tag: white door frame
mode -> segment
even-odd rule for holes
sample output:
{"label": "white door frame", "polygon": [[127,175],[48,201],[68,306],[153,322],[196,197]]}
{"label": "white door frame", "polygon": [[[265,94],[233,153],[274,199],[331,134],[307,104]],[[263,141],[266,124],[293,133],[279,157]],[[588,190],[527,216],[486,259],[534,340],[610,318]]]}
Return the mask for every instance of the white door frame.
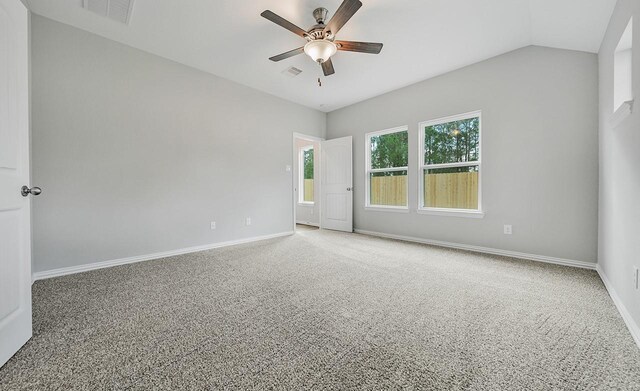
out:
{"label": "white door frame", "polygon": [[[292,168],[291,172],[292,180],[292,206],[293,216],[292,231],[296,232],[297,218],[296,214],[298,201],[299,181],[298,175],[294,175],[295,173],[299,174],[298,169],[294,169],[298,163],[298,150],[296,140],[299,139],[318,143],[318,151],[314,151],[314,156],[318,155],[318,167],[314,167],[314,192],[317,185],[317,192],[321,193],[321,181],[315,181],[315,178],[319,178],[321,167],[321,142],[326,140],[319,137],[293,132],[292,137]],[[314,203],[317,203],[318,209],[319,228],[322,229],[321,209],[320,200],[314,200]]]}

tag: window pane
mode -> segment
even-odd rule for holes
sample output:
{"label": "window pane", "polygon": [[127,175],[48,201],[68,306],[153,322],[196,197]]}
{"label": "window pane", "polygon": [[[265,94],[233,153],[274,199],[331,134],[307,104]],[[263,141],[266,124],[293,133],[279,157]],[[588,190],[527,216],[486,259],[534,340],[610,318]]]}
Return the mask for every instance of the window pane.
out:
{"label": "window pane", "polygon": [[425,150],[424,164],[436,164],[460,162],[468,162],[477,161],[479,157],[479,117],[472,118],[429,126],[425,126],[424,152]]}
{"label": "window pane", "polygon": [[407,206],[407,171],[395,171],[393,172],[379,172],[370,174],[370,205],[387,206]]}
{"label": "window pane", "polygon": [[435,208],[444,208],[465,209],[478,210],[478,166],[468,166],[466,167],[460,167],[424,170],[424,207]]}
{"label": "window pane", "polygon": [[400,167],[408,167],[408,131],[402,131],[400,132],[370,137],[371,151],[371,168],[374,169]]}
{"label": "window pane", "polygon": [[304,174],[303,183],[303,201],[308,202],[314,202],[314,151],[312,147],[310,149],[303,151],[303,176]]}

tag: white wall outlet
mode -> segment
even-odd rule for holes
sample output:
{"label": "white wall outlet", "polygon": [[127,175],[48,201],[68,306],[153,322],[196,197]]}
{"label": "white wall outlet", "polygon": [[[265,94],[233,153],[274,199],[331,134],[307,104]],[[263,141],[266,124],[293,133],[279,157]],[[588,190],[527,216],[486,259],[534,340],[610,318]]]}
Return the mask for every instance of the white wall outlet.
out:
{"label": "white wall outlet", "polygon": [[245,222],[246,226],[250,226],[251,224],[251,218],[247,217],[249,218],[246,218]]}
{"label": "white wall outlet", "polygon": [[504,234],[507,235],[512,235],[512,225],[504,225]]}
{"label": "white wall outlet", "polygon": [[287,173],[288,172],[291,172],[292,168],[292,166],[290,165],[286,165],[285,169]]}
{"label": "white wall outlet", "polygon": [[640,272],[638,268],[639,267],[634,266],[633,270],[634,284],[634,289],[639,290],[640,288],[640,280],[639,282],[640,276],[639,274]]}
{"label": "white wall outlet", "polygon": [[210,228],[211,230],[215,230],[216,228],[216,222],[214,221],[213,220],[210,224]]}

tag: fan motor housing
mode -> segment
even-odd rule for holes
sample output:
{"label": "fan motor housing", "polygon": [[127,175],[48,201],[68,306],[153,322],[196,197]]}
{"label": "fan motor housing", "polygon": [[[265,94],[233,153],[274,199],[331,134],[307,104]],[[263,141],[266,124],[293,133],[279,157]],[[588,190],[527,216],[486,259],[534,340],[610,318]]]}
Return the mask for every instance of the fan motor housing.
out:
{"label": "fan motor housing", "polygon": [[317,24],[311,27],[311,29],[307,31],[310,37],[314,40],[320,39],[324,39],[333,40],[332,34],[325,34],[324,30],[326,27],[325,21],[326,21],[328,14],[328,10],[325,8],[319,7],[321,8],[316,8],[313,12],[313,16]]}
{"label": "fan motor housing", "polygon": [[310,30],[308,30],[309,37],[310,35],[314,40],[319,39],[326,39],[333,40],[333,38],[325,37],[325,33],[324,30],[326,26],[322,24],[316,24],[318,25],[314,25]]}
{"label": "fan motor housing", "polygon": [[320,7],[321,8],[316,8],[313,12],[313,16],[316,21],[316,23],[320,24],[324,24],[326,20],[328,14],[328,10],[326,8]]}

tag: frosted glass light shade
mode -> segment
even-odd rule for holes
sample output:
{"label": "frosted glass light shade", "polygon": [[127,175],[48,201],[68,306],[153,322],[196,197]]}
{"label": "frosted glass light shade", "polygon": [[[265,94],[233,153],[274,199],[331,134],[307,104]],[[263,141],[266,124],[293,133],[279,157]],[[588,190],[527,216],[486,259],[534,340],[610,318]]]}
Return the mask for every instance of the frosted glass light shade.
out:
{"label": "frosted glass light shade", "polygon": [[333,55],[337,52],[337,48],[336,44],[330,41],[322,39],[324,40],[316,40],[308,42],[304,47],[304,52],[308,55],[315,61],[321,63],[326,61]]}

